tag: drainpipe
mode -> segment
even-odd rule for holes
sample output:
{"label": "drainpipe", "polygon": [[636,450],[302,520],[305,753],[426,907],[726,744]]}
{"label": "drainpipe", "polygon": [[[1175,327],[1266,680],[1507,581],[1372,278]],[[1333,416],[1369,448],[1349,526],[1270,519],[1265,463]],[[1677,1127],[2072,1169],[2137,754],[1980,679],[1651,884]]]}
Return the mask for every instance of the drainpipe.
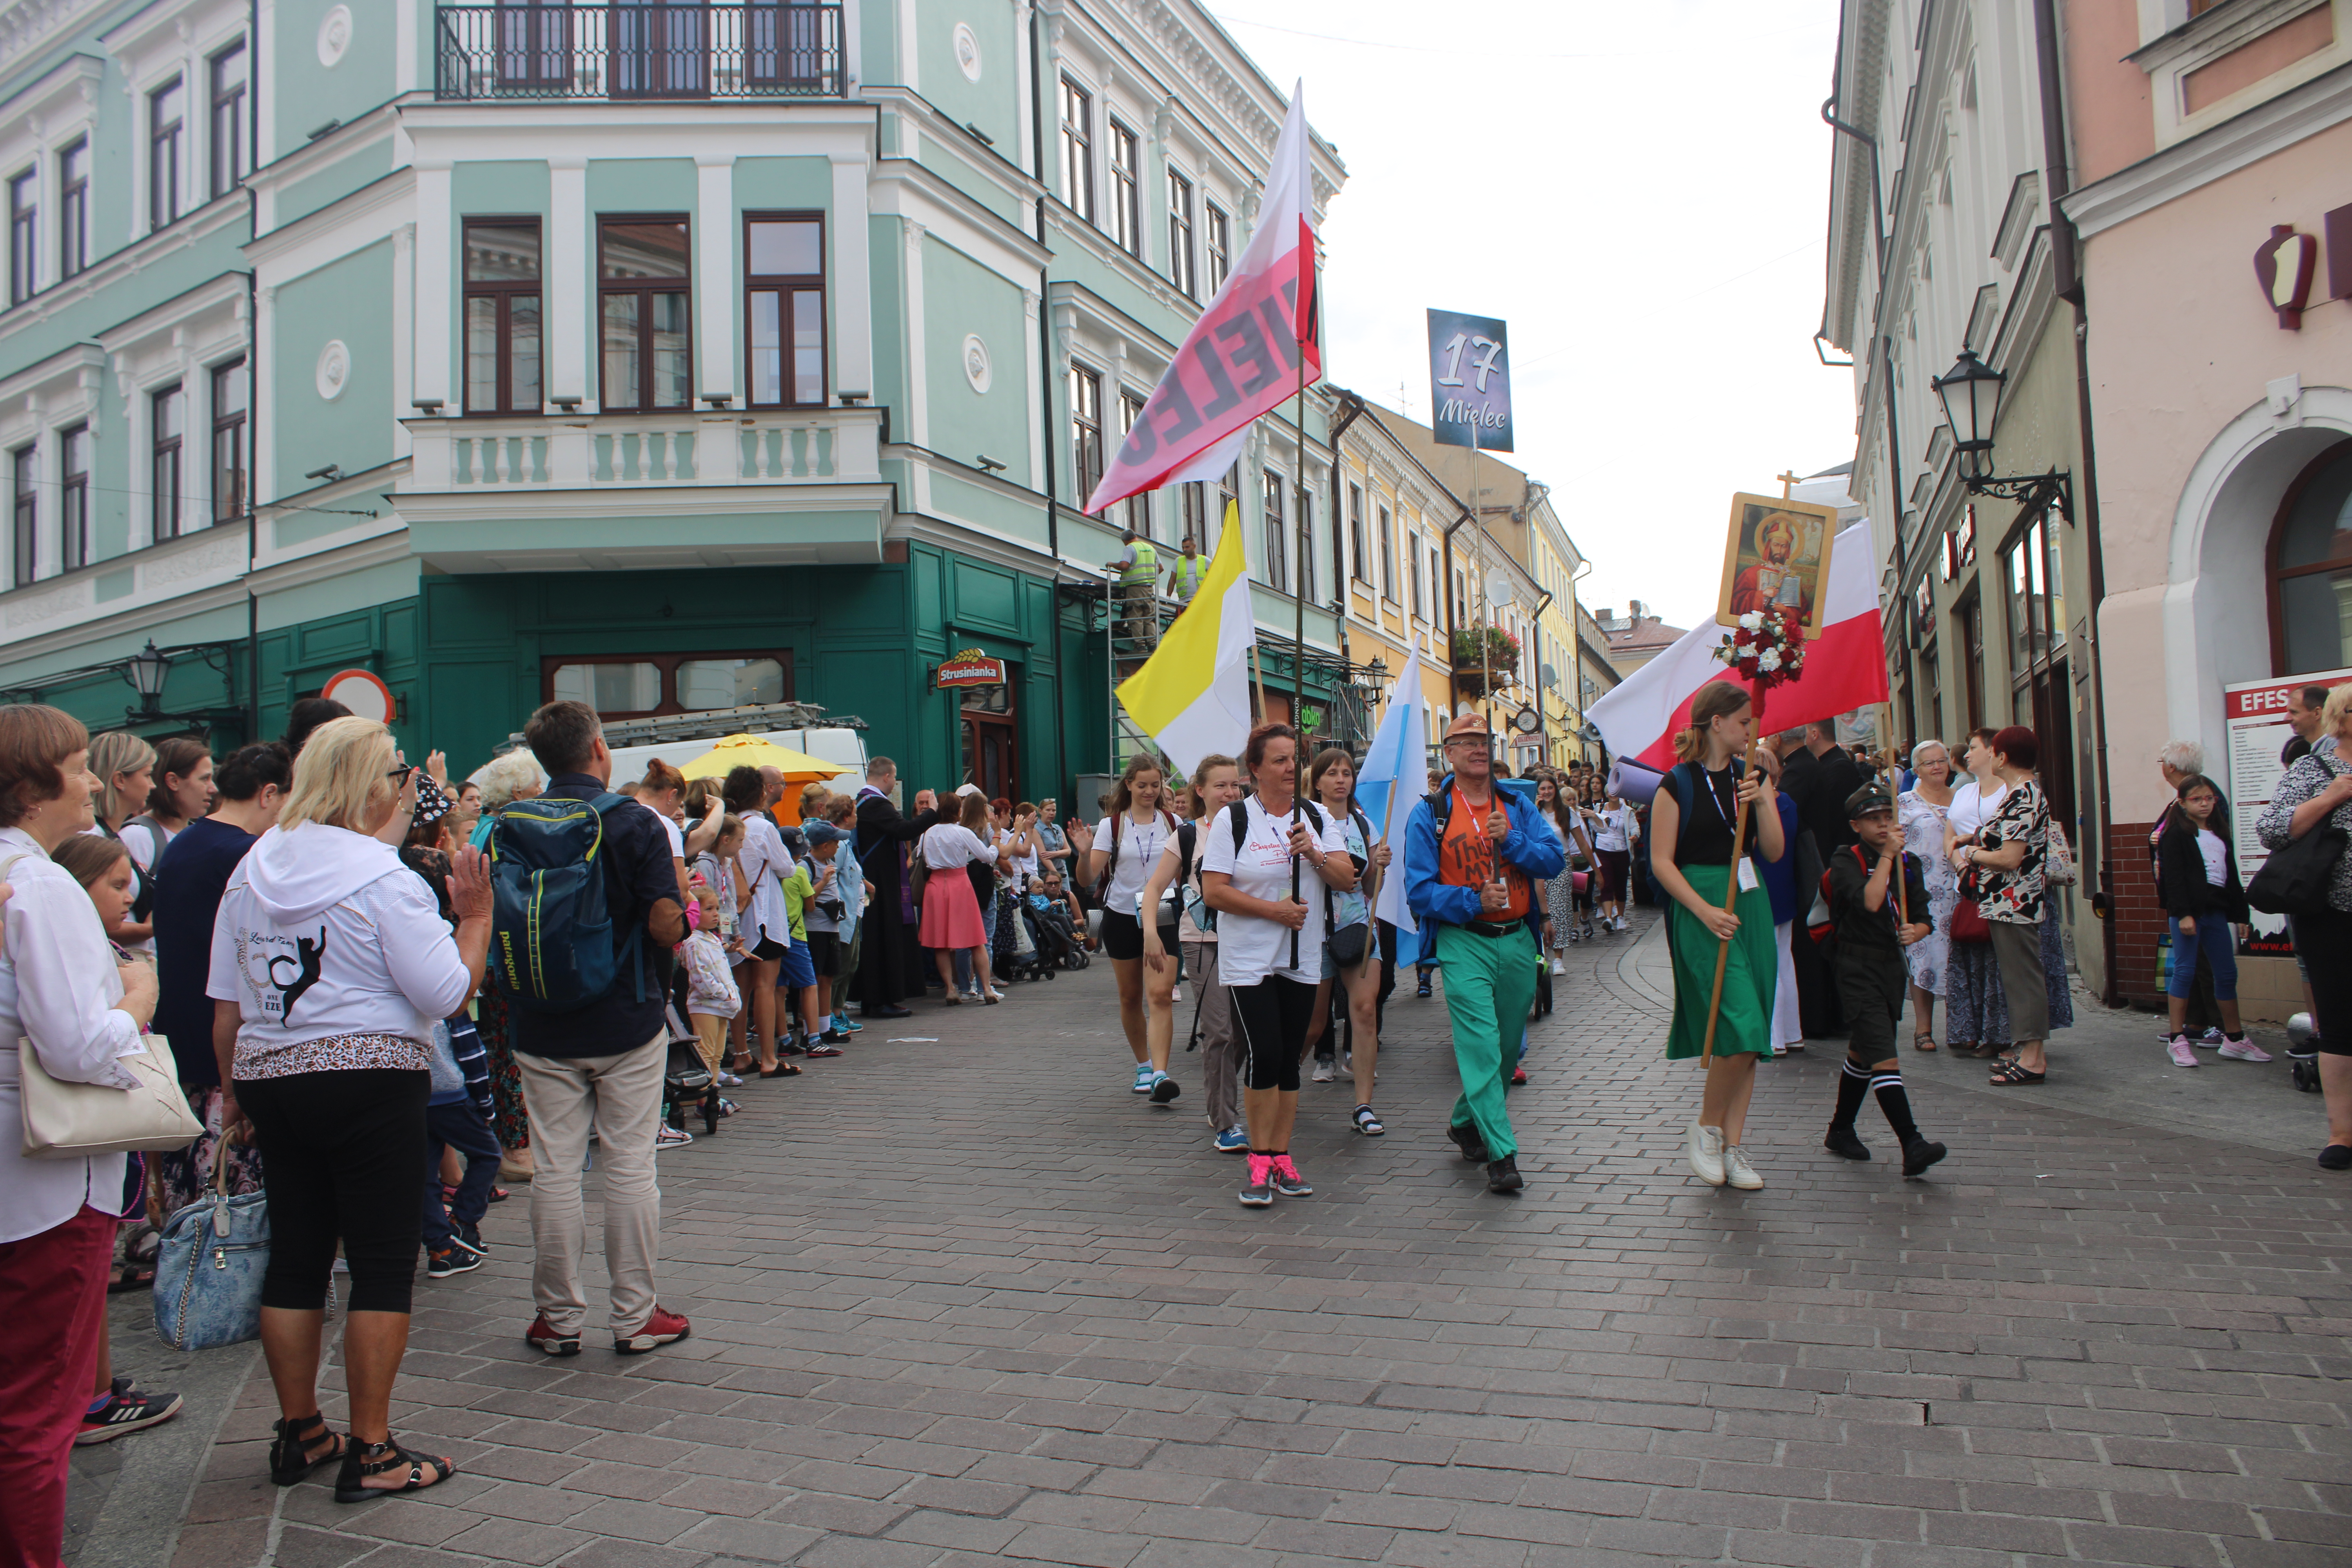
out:
{"label": "drainpipe", "polygon": [[[1039,330],[1041,351],[1041,450],[1049,551],[1054,560],[1052,610],[1049,632],[1053,647],[1055,734],[1057,767],[1067,767],[1071,762],[1066,741],[1066,710],[1067,687],[1063,679],[1058,510],[1053,410],[1055,376],[1053,368],[1050,293],[1050,267],[1040,267]],[[1040,16],[1033,7],[1029,42],[1032,58],[1034,174],[1042,188],[1045,184],[1045,150],[1042,74],[1043,58],[1039,41]],[[1042,247],[1046,242],[1046,205],[1044,195],[1039,195],[1036,212],[1036,237]]]}
{"label": "drainpipe", "polygon": [[2108,752],[2099,641],[2099,615],[2105,589],[2095,449],[2092,395],[2087,356],[2087,304],[2076,233],[2059,205],[2071,190],[2063,92],[2063,64],[2054,0],[2034,0],[2036,58],[2056,295],[2074,305],[2077,414],[2082,462],[2076,481],[2078,524],[2084,531],[2089,603],[2084,621],[2086,647],[2078,655],[2088,661],[2094,725],[2094,784],[2098,855],[2083,858],[2099,867],[2098,884],[2091,898],[2099,922],[2104,971],[2101,1002],[2111,1008],[2124,1005],[2118,973],[2116,917],[2112,902],[2115,867]]}

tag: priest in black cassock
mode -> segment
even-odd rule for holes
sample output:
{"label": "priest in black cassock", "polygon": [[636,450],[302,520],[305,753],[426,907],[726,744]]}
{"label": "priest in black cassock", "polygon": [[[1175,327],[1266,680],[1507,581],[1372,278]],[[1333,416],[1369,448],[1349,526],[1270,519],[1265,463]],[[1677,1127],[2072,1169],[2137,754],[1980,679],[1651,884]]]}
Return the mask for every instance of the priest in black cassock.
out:
{"label": "priest in black cassock", "polygon": [[[866,785],[858,792],[854,847],[870,887],[853,995],[867,1018],[904,1018],[912,1015],[905,1006],[905,847],[944,818],[934,809],[919,809],[911,816],[902,816],[888,796],[898,779],[893,761],[877,756],[868,762]],[[929,792],[916,800],[919,808]]]}

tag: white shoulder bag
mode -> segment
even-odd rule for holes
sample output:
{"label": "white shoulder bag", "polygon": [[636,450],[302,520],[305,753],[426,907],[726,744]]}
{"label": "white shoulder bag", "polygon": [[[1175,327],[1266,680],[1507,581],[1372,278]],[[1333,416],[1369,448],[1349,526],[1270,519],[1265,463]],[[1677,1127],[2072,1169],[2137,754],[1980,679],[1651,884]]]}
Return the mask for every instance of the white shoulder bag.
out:
{"label": "white shoulder bag", "polygon": [[[135,1080],[132,1088],[61,1081],[47,1073],[29,1040],[18,1039],[23,1155],[29,1158],[74,1159],[126,1152],[178,1150],[194,1142],[204,1132],[176,1080],[176,1064],[164,1036],[144,1036],[142,1054],[118,1058],[118,1064]],[[0,862],[0,881],[24,856]]]}

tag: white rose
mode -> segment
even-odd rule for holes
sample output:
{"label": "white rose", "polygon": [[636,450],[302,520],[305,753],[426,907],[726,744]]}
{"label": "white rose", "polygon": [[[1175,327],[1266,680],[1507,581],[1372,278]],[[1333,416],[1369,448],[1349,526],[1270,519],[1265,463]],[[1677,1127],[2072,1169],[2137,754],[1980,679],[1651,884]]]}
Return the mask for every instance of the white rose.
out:
{"label": "white rose", "polygon": [[1781,661],[1779,650],[1768,648],[1759,655],[1757,661],[1759,669],[1767,672],[1775,671],[1780,668]]}
{"label": "white rose", "polygon": [[1743,628],[1753,631],[1760,628],[1763,620],[1759,613],[1750,612],[1738,616],[1738,625]]}

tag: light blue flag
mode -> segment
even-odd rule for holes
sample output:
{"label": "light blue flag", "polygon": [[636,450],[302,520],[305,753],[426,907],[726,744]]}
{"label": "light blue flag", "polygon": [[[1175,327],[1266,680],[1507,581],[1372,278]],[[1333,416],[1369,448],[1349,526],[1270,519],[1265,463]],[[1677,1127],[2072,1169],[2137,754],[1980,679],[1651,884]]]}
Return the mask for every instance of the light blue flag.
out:
{"label": "light blue flag", "polygon": [[1358,778],[1358,797],[1391,850],[1391,861],[1377,894],[1375,916],[1392,924],[1399,933],[1399,966],[1414,962],[1420,946],[1416,925],[1406,903],[1402,838],[1412,806],[1424,794],[1426,769],[1423,738],[1428,727],[1420,640],[1417,633],[1412,640],[1407,661],[1388,692],[1384,712]]}

